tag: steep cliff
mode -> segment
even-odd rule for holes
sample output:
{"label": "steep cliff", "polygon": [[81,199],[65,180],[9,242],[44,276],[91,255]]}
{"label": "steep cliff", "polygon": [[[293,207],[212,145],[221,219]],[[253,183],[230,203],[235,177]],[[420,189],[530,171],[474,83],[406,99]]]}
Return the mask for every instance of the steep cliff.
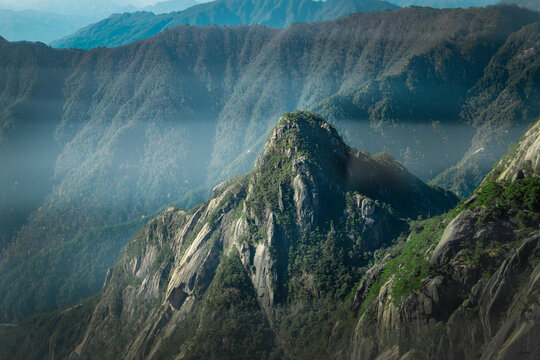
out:
{"label": "steep cliff", "polygon": [[389,252],[382,261],[369,271],[357,290],[353,308],[360,316],[349,348],[342,350],[340,358],[383,359],[436,358],[453,359],[534,359],[540,356],[538,337],[540,314],[539,300],[540,282],[539,242],[540,238],[540,172],[538,168],[539,158],[540,122],[536,122],[508,155],[501,160],[469,199],[447,214],[416,225],[406,241],[400,249]]}

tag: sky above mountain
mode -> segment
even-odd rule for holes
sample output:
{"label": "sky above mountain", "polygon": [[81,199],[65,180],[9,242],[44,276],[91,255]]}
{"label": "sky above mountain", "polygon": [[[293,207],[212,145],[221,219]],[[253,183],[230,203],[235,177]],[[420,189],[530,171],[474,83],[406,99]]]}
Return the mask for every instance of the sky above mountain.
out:
{"label": "sky above mountain", "polygon": [[[16,10],[20,10],[29,9],[53,13],[72,14],[81,14],[81,12],[94,11],[98,13],[112,11],[112,12],[133,11],[157,4],[161,2],[167,2],[167,0],[83,0],[79,1],[61,0],[0,0],[0,8]],[[457,7],[482,6],[497,3],[497,0],[392,0],[391,2],[401,6],[406,6],[415,5],[437,7]],[[211,0],[195,0],[199,3],[209,2]]]}
{"label": "sky above mountain", "polygon": [[[164,1],[156,0],[83,0],[79,1],[61,0],[0,0],[0,8],[16,10],[22,10],[29,9],[52,13],[69,14],[80,14],[90,12],[97,14],[128,11],[133,11],[156,4]],[[209,0],[199,0],[197,2],[206,2]]]}
{"label": "sky above mountain", "polygon": [[[57,5],[61,5],[64,7],[74,7],[71,5],[72,1],[60,0],[1,0],[0,5],[11,8],[16,9],[35,9],[46,8],[51,7]],[[106,1],[108,2],[126,6],[130,5],[136,7],[144,6],[153,5],[159,1],[153,0],[117,0],[115,1]],[[90,3],[98,3],[101,1],[80,1],[79,4]]]}

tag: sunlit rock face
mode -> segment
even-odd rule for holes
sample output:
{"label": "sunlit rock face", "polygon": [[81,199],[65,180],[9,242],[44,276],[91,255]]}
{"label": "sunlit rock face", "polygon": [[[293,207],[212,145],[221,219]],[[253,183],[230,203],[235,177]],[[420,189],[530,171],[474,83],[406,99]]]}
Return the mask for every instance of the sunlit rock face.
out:
{"label": "sunlit rock face", "polygon": [[511,151],[508,157],[497,165],[502,169],[498,178],[499,181],[506,180],[515,180],[533,176],[540,176],[540,123],[536,122],[523,136],[520,141]]}

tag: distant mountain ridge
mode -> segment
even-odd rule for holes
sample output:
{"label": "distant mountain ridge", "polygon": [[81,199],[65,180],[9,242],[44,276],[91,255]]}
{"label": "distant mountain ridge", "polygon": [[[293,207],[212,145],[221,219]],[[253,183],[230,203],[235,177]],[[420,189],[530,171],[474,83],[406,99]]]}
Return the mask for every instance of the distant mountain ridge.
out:
{"label": "distant mountain ridge", "polygon": [[15,2],[11,0],[0,0],[0,8],[11,9],[18,11],[22,11],[29,9],[42,12],[78,16],[84,15],[89,16],[105,16],[114,12],[125,11],[132,11],[136,9],[134,6],[128,5],[131,0],[84,0],[74,1],[52,0],[35,0]]}
{"label": "distant mountain ridge", "polygon": [[132,6],[126,6],[111,0],[88,0],[72,1],[43,0],[30,3],[26,2],[10,2],[4,5],[0,1],[0,35],[12,41],[38,41],[47,43],[70,34],[84,26],[95,22],[116,12],[133,11],[137,9]]}
{"label": "distant mountain ridge", "polygon": [[167,1],[160,1],[153,5],[145,7],[143,10],[152,12],[156,14],[167,13],[177,11],[181,11],[185,9],[198,4],[198,2],[194,0],[171,0]]}
{"label": "distant mountain ridge", "polygon": [[538,11],[540,11],[540,4],[538,1],[532,0],[502,0],[498,2],[500,3],[513,4],[530,9]]}
{"label": "distant mountain ridge", "polygon": [[412,6],[427,6],[437,8],[456,8],[460,7],[464,8],[471,7],[480,7],[497,4],[498,0],[391,0],[391,2],[403,7]]}
{"label": "distant mountain ridge", "polygon": [[540,10],[540,5],[538,1],[534,0],[391,0],[390,2],[398,5],[402,7],[413,6],[426,6],[440,8],[455,8],[460,7],[464,8],[471,7],[480,7],[498,4],[515,4],[533,10]]}
{"label": "distant mountain ridge", "polygon": [[185,24],[200,26],[213,25],[224,25],[228,26],[244,24],[249,25],[259,24],[274,27],[285,27],[294,22],[311,22],[335,19],[355,12],[389,10],[399,7],[386,1],[374,0],[330,0],[326,1],[298,0],[218,0],[193,6],[183,11],[157,15],[146,12],[116,14],[95,24],[90,25],[69,36],[52,42],[52,46],[58,48],[73,48],[88,49],[102,46],[113,47],[122,45],[145,38],[150,37],[166,29]]}

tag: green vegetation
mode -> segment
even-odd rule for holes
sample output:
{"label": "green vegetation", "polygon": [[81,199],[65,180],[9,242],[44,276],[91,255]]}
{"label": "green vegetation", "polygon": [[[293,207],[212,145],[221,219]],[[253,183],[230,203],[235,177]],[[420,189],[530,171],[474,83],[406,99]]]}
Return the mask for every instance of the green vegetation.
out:
{"label": "green vegetation", "polygon": [[[429,256],[439,241],[448,223],[464,210],[484,207],[483,211],[477,222],[478,227],[490,221],[507,220],[510,213],[519,223],[520,228],[518,234],[527,235],[537,230],[540,219],[540,178],[535,176],[511,181],[487,181],[476,191],[472,201],[467,202],[463,201],[453,210],[446,214],[423,221],[411,222],[411,232],[407,241],[399,243],[387,252],[392,255],[386,262],[385,268],[382,274],[370,288],[366,299],[362,305],[361,313],[367,311],[378,294],[382,285],[392,279],[391,293],[393,301],[399,304],[413,292],[422,289],[422,281],[435,270],[428,261]],[[490,264],[490,259],[499,257],[513,248],[517,248],[522,243],[523,235],[515,241],[503,242],[493,241],[485,245],[479,242],[471,246],[466,246],[452,261],[458,263],[464,263],[474,269],[484,269],[484,276],[489,276],[494,269]]]}
{"label": "green vegetation", "polygon": [[379,293],[382,286],[389,280],[393,280],[391,291],[392,300],[399,305],[404,300],[413,292],[421,289],[422,285],[422,280],[428,276],[432,268],[431,264],[427,261],[430,253],[436,246],[449,221],[458,214],[452,212],[423,221],[413,221],[411,224],[411,231],[407,241],[402,241],[395,247],[391,248],[389,252],[392,256],[386,262],[385,268],[381,275],[371,287],[365,300],[362,305],[361,313],[366,312]]}
{"label": "green vegetation", "polygon": [[[477,199],[468,206],[464,202],[447,214],[424,221],[411,223],[411,233],[407,241],[399,243],[396,248],[391,249],[392,258],[386,261],[386,267],[381,276],[370,289],[368,297],[361,307],[365,312],[379,293],[381,286],[391,279],[393,280],[392,291],[392,298],[398,305],[412,293],[422,288],[422,280],[428,276],[433,269],[428,260],[430,253],[436,246],[450,220],[466,209],[471,209],[482,206],[487,208],[478,221],[480,225],[488,221],[507,218],[510,210],[516,211],[514,217],[520,222],[521,233],[528,234],[536,229],[540,220],[540,177],[533,177],[514,181],[488,182],[482,185],[476,192]],[[472,247],[468,247],[454,260],[458,262],[464,261],[470,266],[477,268],[483,267],[488,259],[499,255],[520,244],[520,240],[516,242],[503,243],[493,242],[484,246],[480,242]]]}
{"label": "green vegetation", "polygon": [[195,308],[182,319],[182,325],[176,327],[170,337],[166,338],[156,355],[156,359],[168,359],[177,355],[180,347],[185,348],[185,355],[187,359],[245,359],[251,358],[264,359],[277,359],[281,358],[279,349],[275,347],[274,339],[275,335],[270,328],[267,318],[257,301],[253,286],[246,273],[237,254],[232,253],[228,255],[222,255],[213,280],[201,301]]}
{"label": "green vegetation", "polygon": [[383,277],[387,277],[394,276],[394,283],[392,287],[392,299],[398,304],[408,297],[411,292],[419,290],[422,286],[422,280],[428,276],[431,266],[427,259],[429,252],[433,250],[439,241],[451,215],[443,215],[428,220],[423,223],[413,223],[411,227],[412,229],[410,236],[397,257],[389,260],[386,268],[383,273]]}
{"label": "green vegetation", "polygon": [[[381,205],[377,203],[376,215],[385,230],[385,236],[380,243],[374,242],[373,235],[365,230],[365,221],[361,218],[360,210],[355,204],[348,208],[346,217],[336,219],[328,223],[321,229],[317,228],[313,231],[303,234],[289,250],[288,262],[289,294],[289,302],[306,301],[313,298],[322,298],[331,301],[342,301],[351,291],[359,280],[358,268],[370,266],[374,263],[374,254],[382,248],[390,246],[392,242],[406,226],[405,222],[397,218],[386,204]],[[348,193],[347,198],[349,203],[353,202],[354,193]]]}
{"label": "green vegetation", "polygon": [[214,278],[205,295],[202,307],[199,329],[191,342],[187,355],[187,359],[245,359],[250,358],[269,359],[271,354],[274,341],[274,337],[263,310],[259,307],[253,287],[237,254],[231,253],[222,257]]}
{"label": "green vegetation", "polygon": [[[102,287],[106,272],[114,263],[117,259],[117,254],[144,224],[145,220],[141,219],[133,222],[111,226],[105,226],[83,234],[59,246],[49,250],[45,250],[31,257],[26,261],[3,275],[0,282],[0,288],[12,290],[2,299],[4,308],[8,308],[9,304],[18,317],[23,317],[27,308],[38,308],[50,311],[67,306],[82,298],[91,296]],[[41,281],[33,284],[19,279],[34,279],[39,277]]]}
{"label": "green vegetation", "polygon": [[352,298],[342,300],[316,299],[309,301],[298,301],[278,306],[276,310],[277,323],[275,324],[276,332],[279,336],[279,343],[286,359],[300,359],[329,358],[351,337],[358,320],[350,310]]}
{"label": "green vegetation", "polygon": [[0,325],[0,347],[3,357],[9,354],[9,360],[46,360],[60,358],[67,358],[73,349],[82,338],[99,295],[98,294],[70,307],[54,313],[35,315],[26,319],[17,325],[11,326]]}
{"label": "green vegetation", "polygon": [[343,234],[338,234],[332,227],[326,235],[317,229],[309,234],[304,234],[290,251],[288,271],[289,277],[289,302],[305,301],[314,297],[328,299],[343,299],[349,292],[354,283],[358,278],[354,274],[354,261],[349,257],[355,253],[347,250],[353,248]]}
{"label": "green vegetation", "polygon": [[508,215],[508,211],[512,210],[516,211],[515,217],[519,222],[522,231],[530,231],[535,230],[540,222],[540,177],[536,176],[510,181],[489,181],[482,185],[475,193],[477,197],[473,203],[467,206],[462,204],[461,209],[469,209],[484,206],[489,210],[479,219],[480,223],[496,219],[505,219]]}

